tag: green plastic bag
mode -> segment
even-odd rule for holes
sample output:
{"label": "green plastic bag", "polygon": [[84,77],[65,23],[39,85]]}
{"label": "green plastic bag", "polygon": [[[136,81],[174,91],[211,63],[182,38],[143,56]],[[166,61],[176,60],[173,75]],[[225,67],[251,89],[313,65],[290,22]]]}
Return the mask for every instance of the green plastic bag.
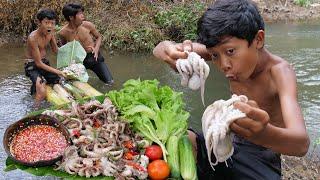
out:
{"label": "green plastic bag", "polygon": [[74,40],[74,41],[69,42],[58,49],[57,60],[57,68],[59,69],[63,67],[66,67],[73,63],[80,63],[82,64],[87,54],[85,50],[82,46],[78,41]]}

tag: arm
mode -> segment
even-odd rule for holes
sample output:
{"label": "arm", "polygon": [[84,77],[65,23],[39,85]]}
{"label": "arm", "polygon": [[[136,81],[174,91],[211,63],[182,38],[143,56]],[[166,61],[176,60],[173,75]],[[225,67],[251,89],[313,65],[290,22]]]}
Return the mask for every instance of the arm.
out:
{"label": "arm", "polygon": [[29,38],[28,37],[28,42],[27,42],[30,47],[32,58],[34,59],[35,63],[35,65],[39,68],[56,74],[59,75],[63,76],[64,74],[62,72],[43,63],[41,59],[41,56],[37,41],[33,39]]}
{"label": "arm", "polygon": [[287,64],[282,63],[273,68],[271,71],[273,78],[278,90],[281,106],[281,110],[285,127],[277,127],[269,123],[268,124],[269,117],[266,112],[256,107],[242,104],[237,104],[234,106],[246,113],[249,118],[238,121],[231,127],[235,132],[256,144],[272,149],[273,151],[288,155],[301,156],[305,155],[307,153],[309,145],[309,140],[301,111],[297,101],[296,80],[295,74],[292,68]]}
{"label": "arm", "polygon": [[102,40],[102,36],[101,35],[97,30],[98,29],[96,29],[94,24],[90,22],[88,22],[88,26],[90,30],[90,33],[94,36],[96,40],[95,45],[95,47],[93,47],[93,51],[95,59],[99,58],[98,57],[98,54]]}
{"label": "arm", "polygon": [[58,47],[60,47],[67,43],[67,41],[64,37],[63,35],[62,28],[57,34],[57,43]]}
{"label": "arm", "polygon": [[201,44],[197,43],[192,43],[191,41],[187,40],[182,43],[176,43],[172,41],[163,41],[158,44],[154,49],[153,52],[154,56],[161,60],[162,60],[167,63],[174,69],[176,69],[175,65],[175,61],[178,59],[183,59],[187,58],[187,54],[183,51],[186,50],[193,51],[197,53],[202,57],[207,60],[209,60],[209,54],[208,54],[205,46]]}
{"label": "arm", "polygon": [[50,45],[53,52],[56,54],[58,53],[58,47],[57,42],[54,35],[52,35],[52,37],[50,41]]}

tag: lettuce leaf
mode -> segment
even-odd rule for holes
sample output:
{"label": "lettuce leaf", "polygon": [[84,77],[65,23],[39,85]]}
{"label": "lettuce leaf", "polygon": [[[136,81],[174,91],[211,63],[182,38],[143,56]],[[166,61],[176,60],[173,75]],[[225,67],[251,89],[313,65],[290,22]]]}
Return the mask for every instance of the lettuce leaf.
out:
{"label": "lettuce leaf", "polygon": [[174,91],[168,86],[159,87],[159,81],[155,80],[146,80],[144,81],[131,79],[124,83],[122,90],[116,91],[110,91],[105,95],[110,98],[114,105],[116,105],[120,111],[121,115],[131,123],[136,130],[145,137],[161,146],[165,157],[167,151],[164,145],[169,137],[172,135],[181,136],[187,132],[189,113],[184,110],[185,106],[182,97],[183,93]]}

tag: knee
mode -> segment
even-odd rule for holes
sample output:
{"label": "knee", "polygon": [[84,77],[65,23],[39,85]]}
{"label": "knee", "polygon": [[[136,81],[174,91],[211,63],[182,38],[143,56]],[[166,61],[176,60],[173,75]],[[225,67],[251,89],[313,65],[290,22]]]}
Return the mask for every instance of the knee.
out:
{"label": "knee", "polygon": [[37,79],[36,86],[36,93],[38,97],[45,97],[46,93],[46,84],[45,82],[41,82],[41,78],[38,77]]}

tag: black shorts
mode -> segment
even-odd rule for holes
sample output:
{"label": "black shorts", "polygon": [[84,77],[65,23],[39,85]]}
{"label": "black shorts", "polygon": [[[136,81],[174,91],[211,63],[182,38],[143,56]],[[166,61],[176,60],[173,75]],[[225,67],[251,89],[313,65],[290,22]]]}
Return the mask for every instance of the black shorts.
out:
{"label": "black shorts", "polygon": [[[207,152],[205,144],[205,140],[203,134],[197,133],[191,129],[196,134],[197,148],[197,172],[199,180],[207,180],[211,179],[226,180],[232,179],[233,180],[276,180],[281,179],[281,163],[280,154],[275,153],[269,149],[256,145],[245,140],[239,137],[235,136],[233,144],[234,148],[234,152],[231,158],[227,160],[227,167],[225,162],[217,164],[219,165],[214,166],[215,170],[212,169],[209,163]],[[212,155],[214,159],[214,155],[212,154]]]}
{"label": "black shorts", "polygon": [[83,62],[83,64],[86,68],[91,70],[98,76],[100,80],[104,82],[104,83],[111,84],[113,83],[113,79],[110,71],[108,67],[104,61],[104,57],[102,56],[100,52],[99,52],[97,60],[94,58],[94,54],[92,53],[88,53]]}
{"label": "black shorts", "polygon": [[[25,71],[25,75],[31,79],[32,83],[31,90],[31,95],[35,94],[36,90],[36,81],[39,76],[43,82],[45,80],[47,84],[54,84],[59,83],[60,79],[60,77],[56,74],[51,72],[45,71],[47,70],[40,69],[36,66],[35,62],[27,62],[24,67]],[[49,62],[47,59],[43,58],[42,61],[44,63],[49,66],[50,66]]]}

